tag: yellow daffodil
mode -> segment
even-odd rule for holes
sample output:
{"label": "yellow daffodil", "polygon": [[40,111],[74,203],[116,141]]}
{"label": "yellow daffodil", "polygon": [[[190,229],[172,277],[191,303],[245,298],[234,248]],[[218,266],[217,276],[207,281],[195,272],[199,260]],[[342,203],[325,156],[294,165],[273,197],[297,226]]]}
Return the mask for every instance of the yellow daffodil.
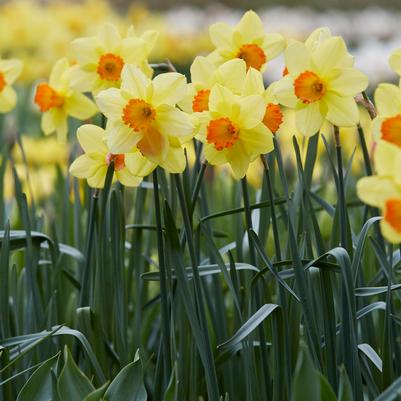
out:
{"label": "yellow daffodil", "polygon": [[82,120],[92,117],[97,111],[96,105],[86,96],[71,88],[71,69],[67,60],[65,58],[58,61],[53,68],[48,83],[41,83],[37,86],[34,100],[43,114],[42,116],[41,125],[43,132],[47,135],[56,132],[60,140],[65,140],[67,135],[68,127],[67,120],[69,116]]}
{"label": "yellow daffodil", "polygon": [[390,55],[389,60],[389,62],[390,66],[395,73],[401,76],[401,49],[397,49]]}
{"label": "yellow daffodil", "polygon": [[246,62],[247,68],[253,67],[258,70],[263,70],[267,62],[278,56],[285,49],[285,41],[282,35],[274,33],[267,34],[264,29],[263,24],[258,15],[252,11],[247,11],[235,27],[222,23],[218,23],[211,25],[209,31],[212,42],[216,48],[208,57],[216,64],[220,64],[231,59],[238,58],[242,59]]}
{"label": "yellow daffodil", "polygon": [[88,185],[95,188],[103,188],[108,167],[113,160],[114,164],[114,172],[113,181],[117,180],[126,186],[134,187],[140,184],[144,176],[148,175],[156,166],[148,161],[138,152],[114,154],[110,152],[105,141],[106,133],[104,129],[94,125],[87,124],[80,127],[77,132],[78,141],[85,153],[77,158],[71,165],[69,170],[72,175],[78,178],[87,179]]}
{"label": "yellow daffodil", "polygon": [[194,128],[191,119],[187,114],[175,107],[177,103],[182,100],[186,93],[186,79],[182,74],[174,73],[166,73],[158,75],[151,81],[139,68],[133,65],[125,65],[122,71],[121,89],[111,88],[101,92],[97,95],[96,100],[100,109],[108,119],[108,123],[110,128],[107,140],[109,147],[113,153],[120,153],[129,152],[136,146],[148,160],[164,168],[172,174],[184,171],[186,161],[182,144],[192,137]]}
{"label": "yellow daffodil", "polygon": [[396,85],[385,83],[381,83],[375,91],[375,101],[377,112],[377,117],[373,120],[372,127],[375,138],[389,142],[401,149],[401,87]]}
{"label": "yellow daffodil", "polygon": [[[208,162],[213,165],[220,165],[229,163],[236,179],[243,178],[248,170],[249,164],[261,154],[269,152],[273,149],[272,133],[263,122],[266,108],[263,96],[256,94],[241,96],[237,95],[220,84],[216,84],[211,91],[209,99],[209,111],[204,114],[198,138],[204,143],[204,154]],[[257,71],[251,68],[248,72],[253,71]]]}
{"label": "yellow daffodil", "polygon": [[16,59],[0,59],[0,113],[6,113],[12,110],[15,106],[17,102],[17,95],[15,91],[11,86],[19,76],[22,70],[22,62]]}
{"label": "yellow daffodil", "polygon": [[384,236],[391,243],[401,243],[401,177],[399,173],[401,170],[401,149],[386,141],[380,140],[377,146],[374,159],[377,175],[361,178],[357,184],[357,192],[360,199],[364,202],[372,206],[377,207],[382,211],[383,217],[381,221],[381,229]]}
{"label": "yellow daffodil", "polygon": [[288,74],[275,84],[274,91],[278,101],[285,106],[296,109],[296,122],[297,128],[304,136],[311,136],[318,132],[326,119],[332,124],[339,126],[355,126],[359,121],[359,113],[354,96],[366,88],[368,81],[365,75],[353,67],[353,60],[348,53],[343,39],[339,37],[329,37],[323,40],[315,40],[313,45],[308,46],[299,42],[292,42],[285,51],[285,62]]}
{"label": "yellow daffodil", "polygon": [[71,53],[72,59],[76,61],[77,65],[74,70],[74,85],[82,91],[91,91],[95,94],[102,90],[112,87],[119,87],[121,80],[121,73],[125,64],[133,64],[137,66],[150,77],[152,70],[149,66],[147,58],[153,48],[157,38],[157,33],[154,31],[147,31],[140,36],[136,35],[133,27],[131,26],[128,31],[126,37],[122,38],[119,32],[115,26],[110,24],[105,24],[97,36],[77,39],[73,41],[71,46],[72,50]]}

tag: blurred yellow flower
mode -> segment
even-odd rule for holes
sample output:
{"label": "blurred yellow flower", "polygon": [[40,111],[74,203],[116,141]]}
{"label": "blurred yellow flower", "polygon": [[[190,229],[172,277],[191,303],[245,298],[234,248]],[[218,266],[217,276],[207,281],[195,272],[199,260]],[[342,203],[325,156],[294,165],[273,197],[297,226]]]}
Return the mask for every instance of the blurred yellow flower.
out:
{"label": "blurred yellow flower", "polygon": [[87,179],[88,185],[95,188],[103,188],[108,168],[111,162],[114,161],[114,172],[113,181],[117,180],[125,186],[135,187],[140,184],[144,176],[148,175],[154,168],[154,164],[150,162],[142,156],[140,152],[114,154],[110,152],[105,141],[106,132],[101,128],[94,125],[87,124],[80,127],[77,131],[77,137],[80,144],[85,153],[77,158],[71,165],[69,170],[72,175],[78,178]]}
{"label": "blurred yellow flower", "polygon": [[17,95],[15,91],[11,85],[13,84],[20,74],[22,69],[22,61],[15,59],[0,59],[0,113],[6,113],[12,110],[15,106],[17,102]]}
{"label": "blurred yellow flower", "polygon": [[390,55],[389,60],[389,62],[390,66],[394,72],[401,76],[401,49],[397,49]]}
{"label": "blurred yellow flower", "polygon": [[[244,177],[248,169],[250,163],[260,155],[269,152],[273,149],[272,133],[262,121],[265,114],[265,103],[262,96],[257,94],[245,96],[239,96],[217,83],[211,90],[209,101],[209,111],[202,116],[200,130],[197,136],[204,144],[204,154],[208,162],[213,165],[220,165],[229,163],[235,178],[239,179]],[[249,69],[248,74],[252,71],[257,72],[255,69]]]}
{"label": "blurred yellow flower", "polygon": [[42,131],[47,135],[57,131],[58,139],[65,141],[68,129],[67,119],[69,115],[78,119],[83,120],[87,119],[93,116],[97,111],[95,104],[86,96],[71,88],[71,69],[69,65],[68,60],[64,58],[58,61],[53,68],[49,79],[49,83],[41,83],[37,86],[34,100],[43,114],[41,122]]}
{"label": "blurred yellow flower", "polygon": [[225,61],[236,58],[243,59],[246,63],[247,68],[253,67],[258,70],[263,70],[267,62],[278,56],[285,49],[285,41],[282,35],[275,33],[266,34],[264,28],[263,24],[258,15],[253,11],[247,11],[235,27],[222,23],[218,23],[211,25],[209,31],[212,42],[216,48],[208,57],[216,64],[221,64]]}
{"label": "blurred yellow flower", "polygon": [[182,100],[186,93],[186,78],[181,74],[172,72],[161,74],[151,80],[136,66],[126,64],[122,70],[121,89],[111,88],[99,93],[96,98],[99,108],[108,119],[109,129],[107,139],[108,145],[113,153],[119,153],[130,152],[136,146],[147,159],[174,174],[184,170],[186,161],[182,144],[192,138],[194,129],[191,119],[187,114],[175,107],[177,103]]}
{"label": "blurred yellow flower", "polygon": [[365,75],[353,67],[353,60],[347,52],[346,45],[341,37],[330,37],[324,40],[314,42],[314,46],[308,46],[299,42],[292,42],[285,51],[285,62],[288,74],[275,84],[274,89],[275,95],[280,103],[288,107],[296,109],[296,127],[304,136],[311,136],[318,132],[326,119],[332,124],[339,126],[355,126],[359,121],[359,113],[354,96],[366,88],[368,81]]}
{"label": "blurred yellow flower", "polygon": [[148,57],[155,44],[158,35],[156,31],[146,31],[140,36],[136,36],[133,26],[129,27],[126,37],[122,38],[117,28],[111,24],[105,24],[96,36],[76,39],[71,43],[71,58],[78,63],[73,69],[73,85],[81,91],[91,91],[95,94],[102,90],[112,87],[119,87],[121,80],[121,72],[125,64],[134,64],[149,76],[152,75],[152,70],[148,64]]}

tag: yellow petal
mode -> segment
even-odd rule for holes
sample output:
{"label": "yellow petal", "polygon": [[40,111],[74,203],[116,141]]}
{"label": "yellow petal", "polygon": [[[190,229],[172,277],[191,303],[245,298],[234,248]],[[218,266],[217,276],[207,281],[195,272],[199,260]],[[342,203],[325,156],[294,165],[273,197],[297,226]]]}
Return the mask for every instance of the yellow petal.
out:
{"label": "yellow petal", "polygon": [[233,174],[236,179],[240,179],[244,177],[249,167],[250,159],[241,141],[237,141],[228,154],[228,161],[232,170]]}
{"label": "yellow petal", "polygon": [[286,42],[284,38],[281,34],[275,33],[270,33],[265,36],[262,46],[267,58],[267,61],[271,60],[277,57],[277,56],[283,52],[286,46]]}
{"label": "yellow petal", "polygon": [[103,165],[105,166],[99,168],[95,173],[95,174],[87,179],[87,182],[90,187],[97,188],[103,188],[105,183],[105,179],[108,167],[107,165]]}
{"label": "yellow petal", "polygon": [[265,89],[264,86],[263,77],[261,73],[255,69],[253,68],[249,68],[248,72],[246,74],[245,82],[243,87],[242,94],[244,96],[255,95],[255,94],[259,95],[263,94]]}
{"label": "yellow petal", "polygon": [[77,131],[77,137],[80,144],[83,150],[87,153],[97,152],[106,155],[108,151],[107,147],[104,142],[105,130],[95,125],[90,124],[86,124],[79,127]]}
{"label": "yellow petal", "polygon": [[371,128],[373,136],[376,141],[380,139],[382,135],[381,131],[381,127],[383,122],[386,118],[377,116],[372,122],[371,127]]}
{"label": "yellow petal", "polygon": [[296,111],[296,127],[302,135],[307,136],[307,137],[312,136],[318,132],[323,124],[324,118],[321,113],[319,105],[319,102],[315,102],[308,105],[302,109]]}
{"label": "yellow petal", "polygon": [[97,37],[99,41],[103,46],[106,51],[112,53],[121,50],[121,36],[117,28],[113,24],[107,23],[103,25],[98,33]]}
{"label": "yellow petal", "polygon": [[238,102],[239,97],[233,94],[229,89],[222,86],[216,83],[211,90],[209,98],[209,111],[217,113],[224,116],[231,117],[232,112],[233,110],[234,104]]}
{"label": "yellow petal", "polygon": [[87,119],[91,117],[97,113],[97,108],[95,104],[86,96],[81,93],[74,92],[69,96],[67,97],[65,106],[68,114],[75,118],[83,120]]}
{"label": "yellow petal", "polygon": [[183,112],[172,106],[166,105],[162,105],[156,109],[157,119],[157,125],[160,131],[161,132],[166,135],[177,136],[187,136],[193,134],[194,127],[190,118],[187,114]]}
{"label": "yellow petal", "polygon": [[287,107],[291,108],[295,108],[299,102],[299,100],[296,96],[294,92],[294,81],[292,77],[287,76],[274,83],[272,90],[275,97],[279,103]]}
{"label": "yellow petal", "polygon": [[317,69],[318,75],[325,75],[329,73],[333,69],[339,67],[344,67],[344,60],[348,60],[348,55],[346,46],[344,40],[338,36],[328,38],[328,39],[320,43],[320,44],[312,54],[312,58],[313,62]]}
{"label": "yellow petal", "polygon": [[63,59],[58,60],[54,66],[50,74],[49,81],[49,85],[53,88],[59,89],[65,85],[65,81],[64,76],[69,67],[69,63],[67,59],[65,58],[61,58]]}
{"label": "yellow petal", "polygon": [[215,70],[215,66],[210,60],[205,57],[201,56],[196,56],[190,68],[191,75],[191,79],[192,83],[200,84],[206,87],[211,87],[213,83],[212,74]]}
{"label": "yellow petal", "polygon": [[235,28],[236,32],[240,33],[243,43],[247,43],[256,41],[261,39],[265,36],[264,27],[262,22],[259,16],[253,11],[249,10],[244,14],[239,22]]}
{"label": "yellow petal", "polygon": [[6,60],[0,60],[0,71],[4,76],[6,83],[9,85],[13,84],[20,74],[21,74],[23,65],[21,61],[17,59],[10,59]]}
{"label": "yellow petal", "polygon": [[301,42],[292,42],[287,48],[285,52],[285,65],[289,73],[295,78],[301,73],[311,69],[310,62],[311,58],[309,49]]}
{"label": "yellow petal", "polygon": [[378,174],[384,176],[392,176],[396,173],[395,166],[395,162],[397,157],[401,157],[401,150],[396,146],[388,142],[383,140],[379,140],[374,155],[375,167]]}
{"label": "yellow petal", "polygon": [[205,142],[204,149],[204,155],[209,164],[214,165],[221,165],[227,163],[227,150],[225,150],[217,151],[213,145],[206,143]]}
{"label": "yellow petal", "polygon": [[328,84],[328,90],[332,91],[339,95],[344,96],[354,96],[359,93],[366,89],[368,84],[368,80],[367,76],[358,70],[354,68],[346,68],[342,69],[336,69],[333,73],[334,79],[331,79]]}
{"label": "yellow petal", "polygon": [[78,178],[88,178],[94,175],[98,169],[106,163],[103,163],[99,160],[92,158],[86,154],[85,154],[78,157],[71,165],[69,169],[70,174]]}
{"label": "yellow petal", "polygon": [[392,84],[385,83],[381,83],[376,90],[374,97],[376,106],[378,113],[381,117],[392,116],[400,114],[401,110],[401,92],[400,88]]}
{"label": "yellow petal", "polygon": [[214,46],[218,48],[230,48],[232,45],[233,28],[225,23],[217,23],[210,26],[209,29],[210,38]]}
{"label": "yellow petal", "polygon": [[111,88],[106,90],[99,92],[95,98],[98,106],[101,112],[109,119],[113,121],[117,120],[121,120],[123,110],[127,103],[127,100],[123,98],[119,89],[115,88]]}
{"label": "yellow petal", "polygon": [[0,93],[0,113],[7,113],[12,110],[15,106],[17,102],[17,95],[15,91],[12,87],[7,85],[3,89]]}
{"label": "yellow petal", "polygon": [[94,37],[90,37],[88,38],[79,38],[72,41],[70,46],[71,58],[77,61],[80,66],[95,65],[98,63],[101,52],[99,47],[98,40]]}
{"label": "yellow petal", "polygon": [[109,148],[111,152],[116,154],[130,152],[135,145],[142,139],[143,133],[134,131],[129,127],[121,123],[117,122],[111,126],[108,132],[106,141]]}
{"label": "yellow petal", "polygon": [[144,177],[150,174],[158,165],[150,161],[146,158],[138,151],[137,152],[125,154],[125,160],[126,166],[131,173],[136,176]]}
{"label": "yellow petal", "polygon": [[186,160],[183,148],[170,146],[167,153],[166,157],[164,161],[161,165],[166,171],[173,174],[178,173],[182,173],[186,166]]}
{"label": "yellow petal", "polygon": [[266,106],[262,96],[258,95],[251,95],[244,97],[240,98],[239,102],[240,108],[240,113],[237,120],[241,128],[250,129],[254,127],[259,124],[262,120],[266,110]]}
{"label": "yellow petal", "polygon": [[134,65],[126,64],[123,68],[121,74],[121,90],[129,93],[133,98],[137,98],[144,99],[146,96],[146,90],[150,83],[149,79],[138,67]]}
{"label": "yellow petal", "polygon": [[178,73],[173,72],[161,74],[155,77],[153,81],[153,89],[152,104],[156,107],[161,104],[167,104],[173,106],[181,100],[183,99],[186,93],[186,84],[187,84],[185,76]]}
{"label": "yellow petal", "polygon": [[132,174],[131,175],[130,171],[126,168],[123,169],[115,172],[116,177],[119,182],[125,186],[131,187],[135,187],[139,186],[143,179],[142,177],[139,177]]}
{"label": "yellow petal", "polygon": [[337,126],[342,127],[354,126],[358,124],[360,118],[359,114],[359,110],[353,97],[342,97],[330,92],[329,92],[324,96],[323,100],[327,107],[327,112],[326,117],[328,121]]}
{"label": "yellow petal", "polygon": [[396,244],[401,243],[401,233],[398,232],[384,219],[380,221],[380,225],[382,233],[385,239],[391,243]]}
{"label": "yellow petal", "polygon": [[69,75],[71,88],[80,92],[85,92],[94,91],[97,85],[97,82],[100,81],[99,77],[96,72],[90,72],[83,70],[79,65],[75,65],[70,68],[70,73]]}
{"label": "yellow petal", "polygon": [[390,67],[391,67],[393,71],[399,75],[401,75],[401,49],[397,49],[390,55],[389,60]]}
{"label": "yellow petal", "polygon": [[259,123],[259,124],[251,129],[241,129],[240,134],[240,140],[242,143],[243,147],[249,156],[253,156],[267,153],[273,150],[273,136],[271,132],[263,123]]}
{"label": "yellow petal", "polygon": [[232,59],[222,64],[216,71],[214,77],[215,82],[220,84],[225,87],[226,87],[236,94],[240,94],[242,90],[246,76],[246,63],[241,59]]}
{"label": "yellow petal", "polygon": [[401,189],[397,187],[392,179],[388,177],[371,176],[369,177],[364,177],[357,182],[357,194],[360,199],[365,203],[371,206],[378,207],[383,209],[386,200],[390,198],[394,198],[401,197]]}
{"label": "yellow petal", "polygon": [[326,40],[332,36],[331,33],[330,29],[327,27],[322,27],[314,30],[308,37],[305,42],[305,45],[312,51],[314,51],[322,42]]}

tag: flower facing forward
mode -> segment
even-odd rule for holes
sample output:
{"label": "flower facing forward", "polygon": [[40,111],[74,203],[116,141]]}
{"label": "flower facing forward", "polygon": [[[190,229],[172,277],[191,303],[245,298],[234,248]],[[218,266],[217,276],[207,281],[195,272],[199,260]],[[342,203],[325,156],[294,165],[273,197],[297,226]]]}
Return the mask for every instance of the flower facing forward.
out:
{"label": "flower facing forward", "polygon": [[285,52],[285,61],[288,74],[275,84],[274,90],[278,101],[285,106],[296,109],[296,126],[300,133],[306,136],[312,136],[320,130],[325,119],[332,124],[342,127],[355,126],[359,121],[359,111],[354,96],[366,88],[368,81],[365,75],[353,67],[353,60],[348,53],[344,41],[339,37],[327,37],[317,40],[308,45],[298,42],[290,43]]}
{"label": "flower facing forward", "polygon": [[15,81],[21,73],[22,69],[22,61],[15,59],[0,59],[0,113],[6,113],[12,110],[15,106],[17,102],[17,95],[15,91],[11,86]]}
{"label": "flower facing forward", "polygon": [[92,117],[97,111],[96,105],[87,97],[81,93],[71,88],[71,69],[67,59],[61,59],[55,65],[52,70],[48,83],[41,83],[37,86],[34,100],[42,113],[41,125],[43,132],[47,135],[56,132],[60,140],[65,140],[67,134],[68,128],[67,120],[69,116],[82,120]]}
{"label": "flower facing forward", "polygon": [[392,84],[382,83],[377,88],[374,95],[377,112],[377,116],[373,121],[372,127],[373,133],[376,139],[381,139],[397,147],[401,150],[401,87]]}
{"label": "flower facing forward", "polygon": [[364,202],[380,209],[383,215],[381,222],[381,229],[384,236],[391,243],[401,243],[401,177],[399,172],[401,171],[401,149],[384,140],[379,140],[374,157],[377,175],[361,178],[357,184],[357,192],[360,199]]}
{"label": "flower facing forward", "polygon": [[208,162],[213,165],[221,165],[229,163],[236,179],[243,178],[248,170],[249,164],[261,154],[269,152],[273,149],[272,133],[262,121],[265,114],[265,103],[262,96],[256,94],[247,96],[239,96],[217,83],[211,90],[209,101],[209,112],[202,117],[202,125],[198,137],[204,144],[204,154]]}
{"label": "flower facing forward", "polygon": [[243,16],[237,25],[233,27],[224,23],[218,23],[211,25],[209,31],[212,42],[216,48],[208,57],[216,64],[220,64],[231,59],[238,58],[242,59],[246,62],[247,68],[253,67],[258,70],[263,70],[266,63],[279,55],[285,49],[285,39],[279,34],[274,33],[266,34],[262,22],[256,13],[252,11],[248,11]]}
{"label": "flower facing forward", "polygon": [[103,188],[108,168],[111,162],[114,161],[114,170],[113,181],[118,180],[122,185],[133,187],[138,186],[141,182],[144,176],[148,175],[154,168],[154,165],[148,161],[138,152],[114,154],[110,152],[105,141],[106,134],[104,129],[94,125],[87,124],[81,126],[77,131],[78,140],[85,153],[77,158],[71,165],[69,170],[72,175],[78,178],[87,179],[88,185],[94,188]]}
{"label": "flower facing forward", "polygon": [[112,87],[119,87],[121,80],[121,73],[125,63],[134,64],[140,68],[149,76],[153,73],[148,63],[147,59],[157,39],[157,32],[153,31],[147,31],[140,36],[136,35],[133,27],[131,26],[128,31],[126,37],[122,38],[119,32],[115,26],[110,24],[105,24],[96,36],[92,37],[80,38],[73,41],[71,47],[71,53],[72,59],[76,61],[77,65],[74,69],[74,85],[82,91],[91,91],[95,94],[104,89]]}
{"label": "flower facing forward", "polygon": [[160,74],[151,81],[138,67],[131,65],[126,65],[122,71],[121,89],[111,88],[99,93],[96,99],[98,106],[108,119],[109,129],[107,139],[108,145],[113,153],[119,153],[130,152],[135,147],[150,161],[172,173],[178,173],[184,171],[186,160],[182,144],[192,138],[194,127],[189,115],[175,107],[177,103],[182,100],[187,90],[186,78],[181,74],[175,73],[168,73]]}

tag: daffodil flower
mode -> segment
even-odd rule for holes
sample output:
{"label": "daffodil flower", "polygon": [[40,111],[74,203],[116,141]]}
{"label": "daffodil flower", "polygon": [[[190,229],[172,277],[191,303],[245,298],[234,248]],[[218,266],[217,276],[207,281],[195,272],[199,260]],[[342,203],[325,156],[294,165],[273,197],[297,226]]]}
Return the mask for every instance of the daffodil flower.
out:
{"label": "daffodil flower", "polygon": [[208,57],[216,64],[221,64],[229,60],[236,58],[243,59],[246,63],[247,68],[253,67],[258,70],[263,70],[267,62],[278,56],[284,49],[286,44],[284,39],[281,34],[273,33],[267,34],[264,29],[263,24],[258,15],[252,11],[247,11],[235,27],[222,23],[218,23],[211,25],[209,31],[212,42],[216,48]]}
{"label": "daffodil flower", "polygon": [[121,73],[125,64],[133,64],[137,66],[150,77],[152,74],[152,70],[148,64],[148,56],[153,48],[158,36],[157,31],[146,31],[140,36],[136,35],[133,26],[129,27],[126,37],[122,38],[119,32],[115,26],[111,24],[105,24],[96,36],[76,39],[71,43],[71,57],[78,63],[74,69],[73,84],[80,90],[84,92],[90,91],[96,94],[100,91],[112,87],[119,87],[121,82]]}
{"label": "daffodil flower", "polygon": [[399,173],[401,170],[401,149],[384,140],[379,140],[374,157],[377,175],[361,178],[357,184],[357,192],[360,199],[367,204],[378,208],[382,211],[383,217],[380,223],[382,232],[385,238],[392,243],[401,243],[401,177]]}
{"label": "daffodil flower", "polygon": [[372,127],[373,133],[376,139],[381,139],[390,143],[398,147],[401,151],[401,87],[392,84],[382,83],[377,88],[374,94],[377,113],[377,117],[373,120]]}
{"label": "daffodil flower", "polygon": [[211,91],[209,101],[209,112],[202,117],[202,125],[198,137],[204,144],[204,156],[211,165],[221,165],[229,163],[236,179],[243,178],[248,170],[249,164],[261,154],[269,152],[273,149],[272,133],[262,121],[266,110],[265,103],[262,96],[257,94],[246,96],[235,95],[232,91],[216,83]]}
{"label": "daffodil flower", "polygon": [[22,70],[22,61],[15,59],[0,59],[0,113],[6,113],[12,110],[15,106],[17,102],[17,95],[15,91],[11,86],[19,76]]}
{"label": "daffodil flower", "polygon": [[107,146],[105,139],[106,133],[104,129],[94,125],[88,124],[81,126],[77,131],[77,137],[80,144],[85,153],[77,158],[71,165],[69,170],[72,175],[78,178],[87,179],[88,185],[94,188],[103,188],[108,168],[111,162],[114,161],[114,170],[113,181],[117,180],[125,186],[134,187],[138,186],[142,181],[143,177],[149,174],[156,166],[144,158],[138,151],[129,153],[112,153]]}
{"label": "daffodil flower", "polygon": [[192,139],[194,127],[190,118],[187,114],[175,107],[177,103],[182,100],[186,93],[186,79],[182,74],[174,73],[166,73],[158,75],[151,81],[138,67],[131,65],[126,65],[122,71],[121,89],[111,88],[101,92],[97,95],[96,100],[100,109],[108,119],[110,128],[107,140],[111,151],[116,153],[129,152],[136,146],[147,159],[173,173],[183,172],[186,162],[182,144]]}
{"label": "daffodil flower", "polygon": [[401,49],[397,49],[390,55],[389,59],[389,63],[391,68],[394,72],[400,76],[401,76]]}
{"label": "daffodil flower", "polygon": [[37,86],[34,100],[42,113],[41,125],[43,132],[47,135],[56,132],[60,140],[64,141],[67,135],[68,127],[68,115],[81,120],[85,120],[93,116],[97,111],[96,105],[87,97],[83,94],[71,88],[71,70],[68,60],[64,58],[58,61],[53,68],[48,83],[41,83]]}
{"label": "daffodil flower", "polygon": [[275,84],[274,92],[277,99],[282,105],[296,109],[296,126],[300,133],[306,136],[311,136],[318,132],[326,119],[332,124],[342,127],[355,126],[359,121],[359,111],[354,96],[366,88],[368,81],[366,76],[361,72],[353,67],[353,60],[347,51],[344,41],[339,37],[329,37],[322,40],[316,40],[308,46],[299,42],[292,42],[285,51],[285,62],[288,74]]}

